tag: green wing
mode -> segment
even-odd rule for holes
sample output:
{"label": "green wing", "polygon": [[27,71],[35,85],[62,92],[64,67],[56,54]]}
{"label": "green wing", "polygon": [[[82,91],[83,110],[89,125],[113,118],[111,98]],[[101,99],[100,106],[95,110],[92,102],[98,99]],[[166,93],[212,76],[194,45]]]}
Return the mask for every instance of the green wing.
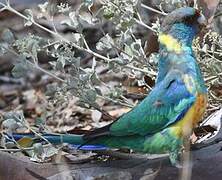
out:
{"label": "green wing", "polygon": [[86,136],[88,139],[106,135],[118,136],[139,135],[147,135],[155,133],[163,129],[173,123],[180,120],[192,105],[195,101],[195,97],[188,91],[183,81],[178,74],[174,74],[166,77],[163,81],[158,83],[147,97],[138,105],[129,112],[125,114],[111,124],[102,128],[96,130],[90,133]]}

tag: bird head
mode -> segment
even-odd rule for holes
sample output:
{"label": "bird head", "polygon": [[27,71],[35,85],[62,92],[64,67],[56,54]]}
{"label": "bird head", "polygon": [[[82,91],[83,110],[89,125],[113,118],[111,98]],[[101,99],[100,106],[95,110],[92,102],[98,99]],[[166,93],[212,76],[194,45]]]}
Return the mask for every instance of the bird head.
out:
{"label": "bird head", "polygon": [[161,32],[159,36],[159,40],[160,44],[162,44],[167,45],[168,43],[173,45],[176,50],[177,48],[176,42],[182,43],[184,45],[191,45],[194,38],[206,24],[207,20],[206,19],[200,12],[200,11],[194,8],[190,7],[184,7],[175,10],[166,16],[161,26]]}
{"label": "bird head", "polygon": [[182,25],[187,26],[197,33],[205,26],[207,21],[203,14],[200,13],[200,11],[194,8],[190,7],[184,7],[175,10],[168,15],[167,15],[162,24],[162,32],[168,33],[170,30],[179,24],[184,24]]}

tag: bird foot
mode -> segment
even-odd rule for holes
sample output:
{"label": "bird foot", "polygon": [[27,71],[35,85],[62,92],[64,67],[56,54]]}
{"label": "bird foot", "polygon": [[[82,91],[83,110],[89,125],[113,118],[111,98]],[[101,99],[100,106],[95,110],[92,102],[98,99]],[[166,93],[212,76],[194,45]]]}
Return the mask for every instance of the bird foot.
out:
{"label": "bird foot", "polygon": [[171,164],[176,167],[180,169],[183,167],[180,161],[179,160],[179,153],[177,152],[172,152],[172,154],[171,152],[169,156]]}

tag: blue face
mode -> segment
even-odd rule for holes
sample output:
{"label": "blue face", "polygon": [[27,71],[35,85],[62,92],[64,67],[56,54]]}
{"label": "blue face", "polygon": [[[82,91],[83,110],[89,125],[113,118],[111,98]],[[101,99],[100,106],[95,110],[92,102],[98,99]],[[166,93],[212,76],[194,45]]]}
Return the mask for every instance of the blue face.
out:
{"label": "blue face", "polygon": [[170,35],[177,39],[184,44],[188,45],[189,46],[193,45],[192,44],[192,42],[198,31],[198,27],[196,26],[190,26],[183,23],[177,23],[175,24],[171,27],[171,28],[169,32]]}
{"label": "blue face", "polygon": [[193,39],[201,29],[201,26],[205,24],[206,20],[202,14],[197,10],[193,8],[189,7],[183,7],[185,8],[181,8],[177,9],[168,15],[165,19],[162,26],[162,30],[164,33],[169,34],[180,41],[186,44],[187,45],[191,45]]}
{"label": "blue face", "polygon": [[178,14],[182,14],[184,17],[187,16],[185,17],[192,16],[196,13],[196,9],[195,9],[191,7],[181,7],[183,8],[179,8],[173,11],[172,13]]}

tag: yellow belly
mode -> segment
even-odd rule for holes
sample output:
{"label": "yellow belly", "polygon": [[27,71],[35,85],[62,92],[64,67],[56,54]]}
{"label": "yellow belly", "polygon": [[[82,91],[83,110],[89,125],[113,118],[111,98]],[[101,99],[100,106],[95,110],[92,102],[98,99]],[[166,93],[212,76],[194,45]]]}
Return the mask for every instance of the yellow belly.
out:
{"label": "yellow belly", "polygon": [[171,127],[175,127],[176,128],[172,128],[174,132],[172,133],[175,134],[176,136],[183,137],[188,136],[191,134],[194,127],[197,126],[198,122],[200,122],[206,109],[207,103],[207,95],[205,94],[198,94],[195,102],[191,107],[183,118],[174,125]]}

